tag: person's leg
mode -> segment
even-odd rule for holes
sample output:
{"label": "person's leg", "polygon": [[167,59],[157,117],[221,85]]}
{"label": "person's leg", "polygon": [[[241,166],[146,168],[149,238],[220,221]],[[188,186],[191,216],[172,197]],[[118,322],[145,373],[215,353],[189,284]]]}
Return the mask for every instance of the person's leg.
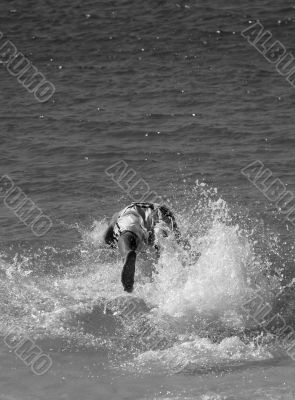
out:
{"label": "person's leg", "polygon": [[134,233],[127,231],[122,234],[119,238],[118,245],[121,255],[124,259],[124,263],[122,271],[121,280],[125,291],[131,293],[133,290],[135,270],[136,254],[136,250],[138,246],[138,238]]}

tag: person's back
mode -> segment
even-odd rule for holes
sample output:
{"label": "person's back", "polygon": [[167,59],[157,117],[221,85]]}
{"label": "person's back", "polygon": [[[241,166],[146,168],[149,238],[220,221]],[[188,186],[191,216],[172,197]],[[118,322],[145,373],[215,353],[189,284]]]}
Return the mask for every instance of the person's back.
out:
{"label": "person's back", "polygon": [[141,250],[144,245],[153,245],[157,248],[155,241],[155,233],[164,236],[168,236],[169,231],[173,232],[178,243],[180,239],[180,234],[173,214],[166,206],[153,203],[133,203],[114,215],[108,228],[104,236],[105,243],[112,245],[116,242],[122,256],[125,260],[122,273],[122,282],[125,290],[129,292],[133,291],[136,255],[136,251]]}
{"label": "person's back", "polygon": [[[144,243],[148,244],[150,235],[151,235],[155,226],[160,220],[159,215],[159,211],[160,205],[151,203],[133,203],[120,211],[115,228],[115,235],[121,234],[126,231],[131,231],[135,233]],[[141,243],[142,248],[143,243]]]}

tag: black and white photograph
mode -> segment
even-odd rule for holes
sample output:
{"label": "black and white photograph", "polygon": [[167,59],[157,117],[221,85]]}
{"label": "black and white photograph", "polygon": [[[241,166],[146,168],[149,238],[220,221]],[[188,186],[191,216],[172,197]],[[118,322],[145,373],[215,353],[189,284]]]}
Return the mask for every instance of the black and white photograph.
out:
{"label": "black and white photograph", "polygon": [[295,400],[295,141],[295,4],[290,0],[0,0],[0,372],[0,400]]}

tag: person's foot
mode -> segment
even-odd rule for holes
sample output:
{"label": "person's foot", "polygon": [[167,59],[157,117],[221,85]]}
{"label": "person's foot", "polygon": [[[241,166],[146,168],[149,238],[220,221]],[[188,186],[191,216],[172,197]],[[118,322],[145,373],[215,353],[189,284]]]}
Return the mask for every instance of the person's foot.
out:
{"label": "person's foot", "polygon": [[126,291],[130,294],[133,290],[134,280],[135,271],[136,253],[135,251],[129,251],[126,257],[122,272],[121,280],[124,288],[124,291]]}

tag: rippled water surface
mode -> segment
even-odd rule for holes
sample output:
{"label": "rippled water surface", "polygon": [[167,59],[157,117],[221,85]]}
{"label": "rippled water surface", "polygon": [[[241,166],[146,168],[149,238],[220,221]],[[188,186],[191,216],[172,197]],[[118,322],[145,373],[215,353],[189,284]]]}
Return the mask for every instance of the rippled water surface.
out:
{"label": "rippled water surface", "polygon": [[[0,333],[13,332],[15,341],[30,337],[52,360],[52,367],[46,374],[37,376],[2,342],[0,399],[7,400],[123,400],[266,400],[295,399],[294,364],[288,353],[294,341],[294,225],[241,174],[241,169],[257,159],[287,186],[287,190],[294,191],[294,88],[239,33],[255,20],[260,20],[264,27],[290,51],[294,50],[294,6],[291,1],[148,1],[73,1],[15,0],[1,4],[0,30],[11,42],[56,86],[56,93],[48,102],[38,103],[2,65],[0,71],[0,99],[1,175],[7,174],[52,220],[53,226],[45,236],[37,237],[0,201]],[[161,195],[174,211],[184,236],[191,241],[191,251],[180,249],[171,240],[165,240],[159,261],[146,252],[139,255],[134,294],[125,296],[120,283],[121,262],[117,253],[104,247],[101,238],[110,215],[130,202],[132,198],[104,172],[120,159],[137,174],[134,182],[142,177],[150,189]],[[268,310],[266,320],[253,318],[254,300]]]}

